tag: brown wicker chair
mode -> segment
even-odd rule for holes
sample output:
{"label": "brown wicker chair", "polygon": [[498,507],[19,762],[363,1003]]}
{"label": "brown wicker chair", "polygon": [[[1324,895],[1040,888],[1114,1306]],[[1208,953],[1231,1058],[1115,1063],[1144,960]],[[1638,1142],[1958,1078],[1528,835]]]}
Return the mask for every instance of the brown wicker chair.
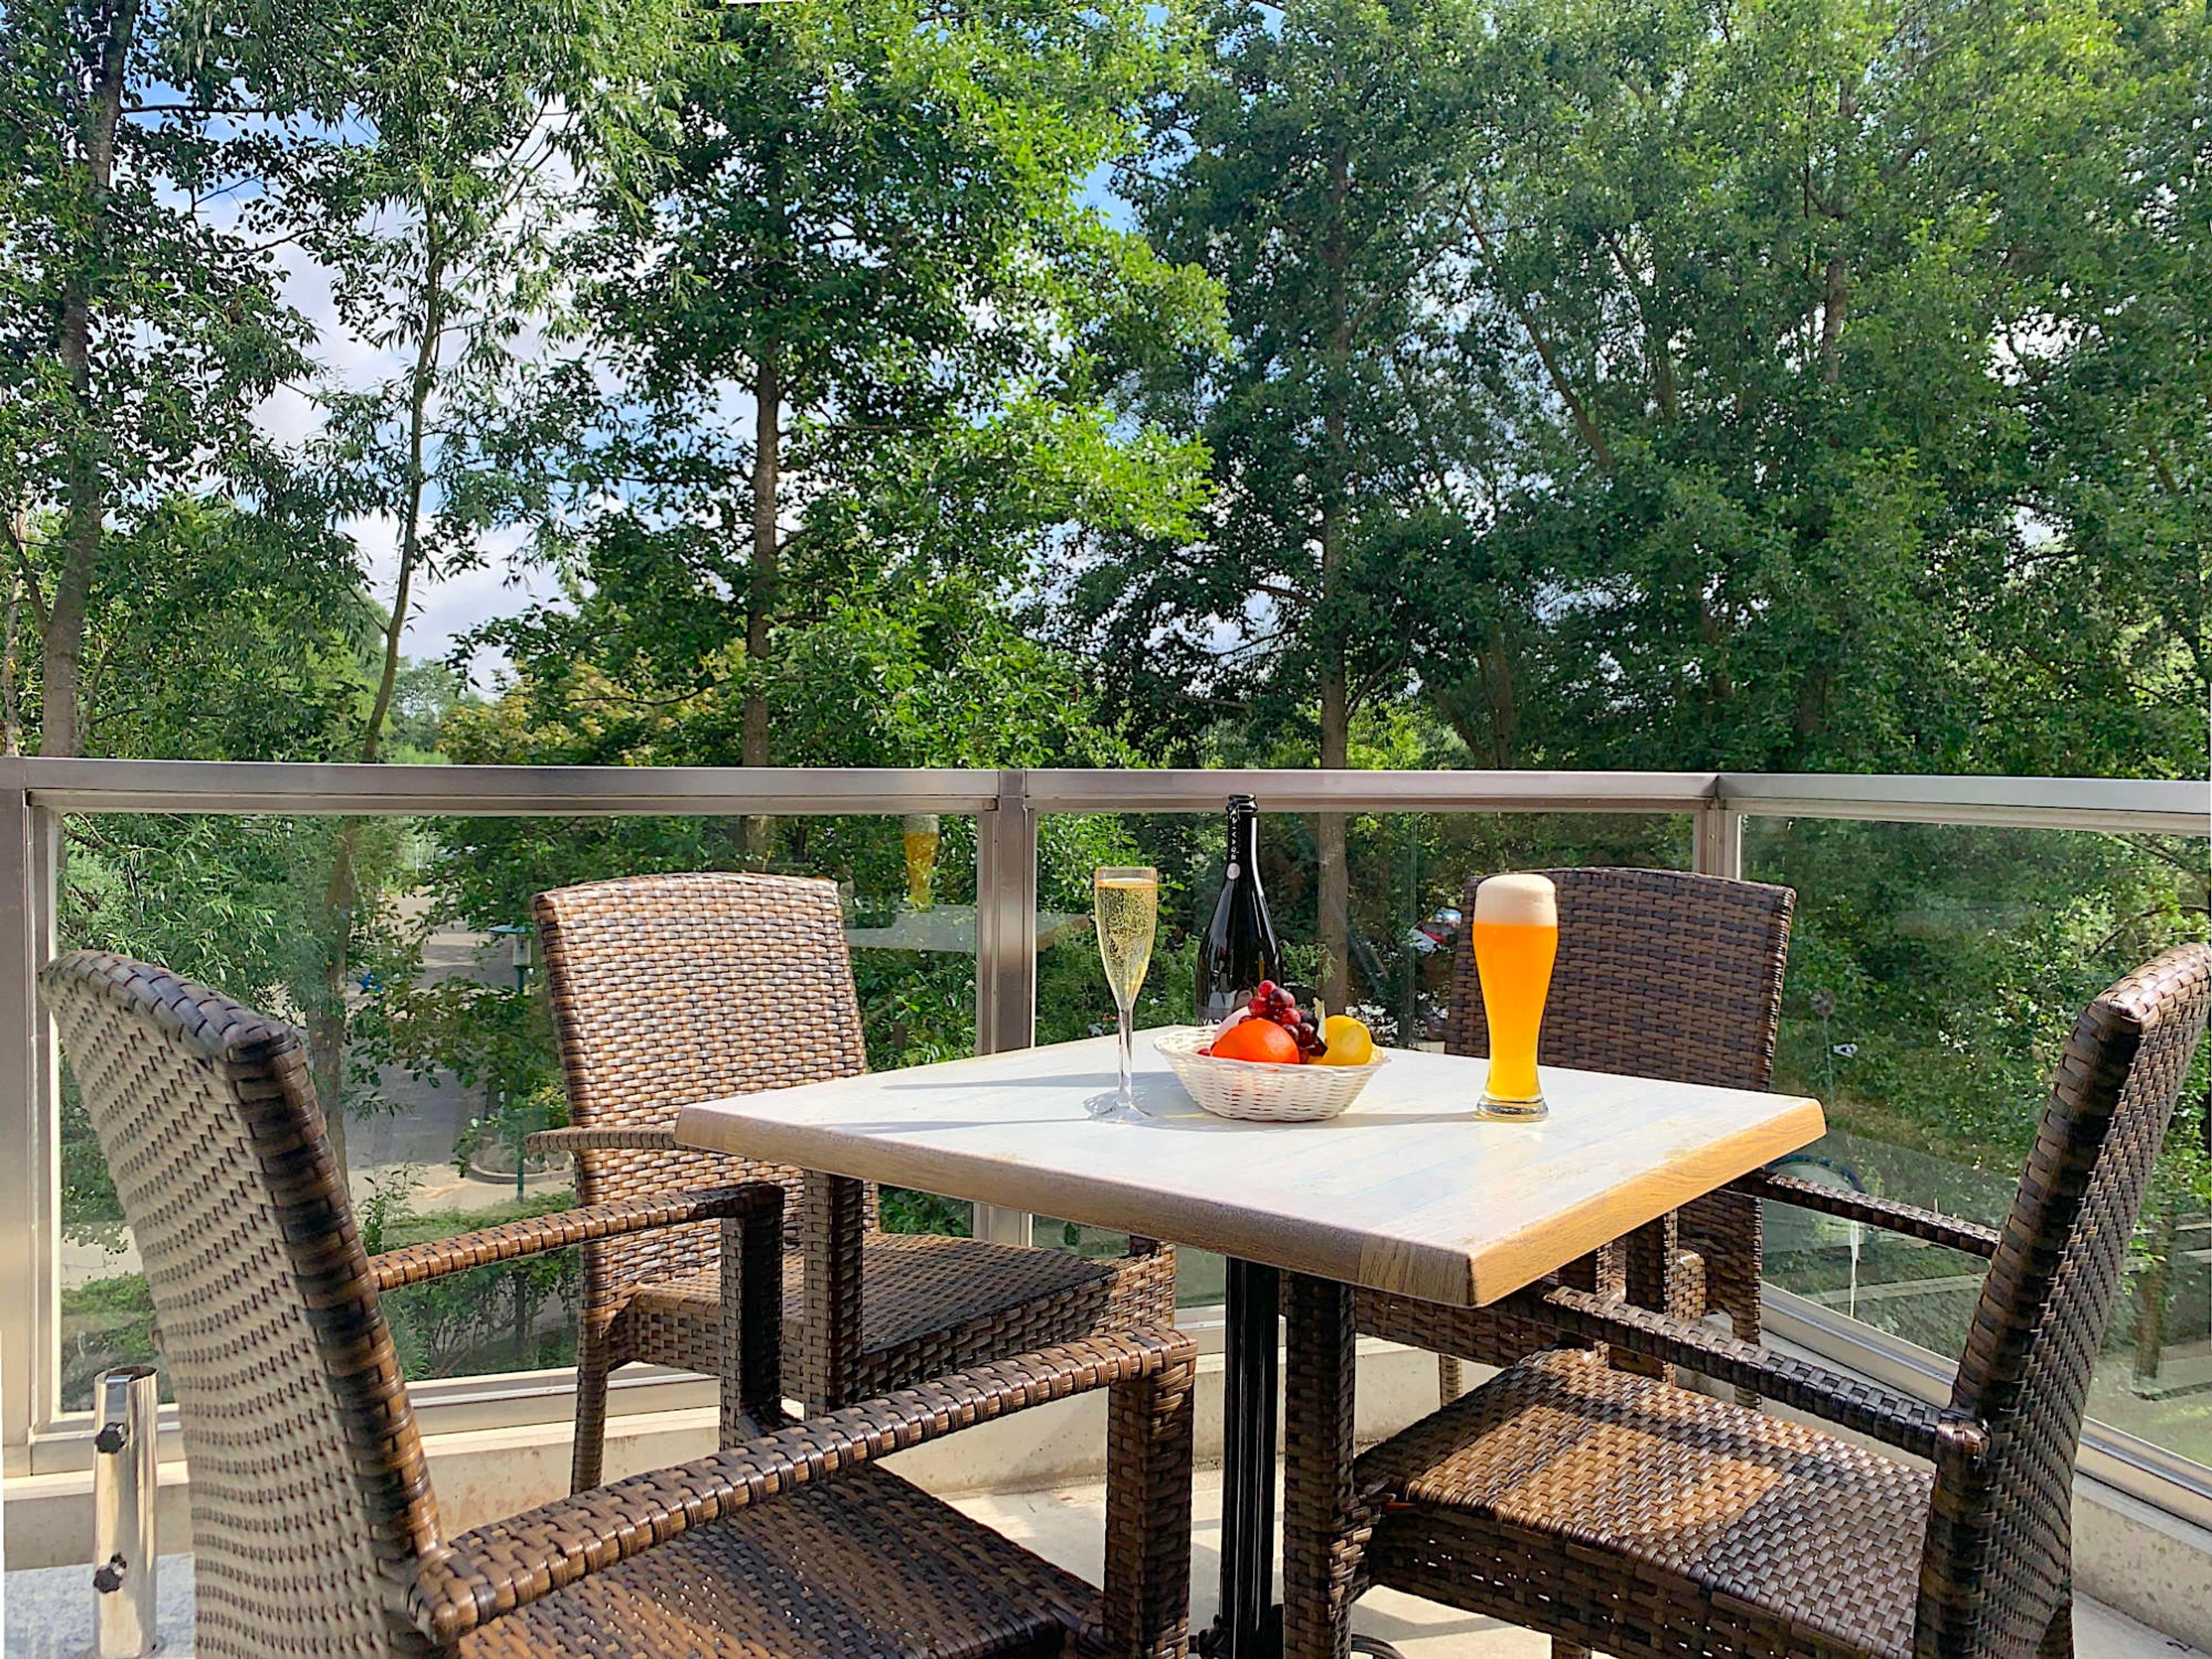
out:
{"label": "brown wicker chair", "polygon": [[2106,991],[2083,1013],[2063,1052],[2022,1181],[2002,1232],[1864,1197],[1754,1176],[1741,1190],[1904,1231],[1990,1260],[1948,1405],[1937,1407],[1680,1321],[1571,1288],[1533,1289],[1507,1300],[1511,1310],[1560,1334],[1708,1373],[1929,1462],[1933,1469],[1561,1349],[1517,1364],[1354,1462],[1350,1446],[1352,1297],[1343,1286],[1302,1278],[1291,1286],[1294,1396],[1287,1488],[1285,1648],[1290,1659],[1341,1659],[1351,1601],[1381,1583],[1551,1633],[1558,1652],[1735,1659],[1785,1655],[1844,1659],[2057,1659],[2071,1654],[2070,1491],[2086,1395],[2145,1188],[2212,1004],[2212,946],[2172,950]]}
{"label": "brown wicker chair", "polygon": [[[1762,1091],[1771,1084],[1794,896],[1788,888],[1670,871],[1594,867],[1545,871],[1558,888],[1559,949],[1542,1031],[1542,1057],[1547,1065]],[[1696,1200],[1682,1212],[1565,1270],[1563,1282],[1609,1291],[1693,1319],[1709,1310],[1725,1312],[1738,1339],[1756,1342],[1760,1333],[1760,1208],[1755,1198],[1727,1190]],[[1360,1332],[1438,1352],[1443,1397],[1458,1394],[1461,1357],[1501,1367],[1556,1340],[1554,1334],[1498,1310],[1455,1309],[1402,1296],[1363,1291],[1355,1298]],[[1445,1046],[1453,1054],[1487,1055],[1489,1034],[1468,931],[1464,929],[1455,962]],[[1477,879],[1467,887],[1466,912],[1473,915]]]}
{"label": "brown wicker chair", "polygon": [[[859,1073],[866,1065],[858,1006],[836,888],[827,881],[744,873],[648,875],[541,893],[535,909],[571,1106],[572,1127],[533,1138],[532,1146],[575,1153],[580,1199],[587,1205],[626,1200],[684,1187],[774,1181],[799,1199],[786,1303],[786,1393],[815,1413],[982,1361],[1103,1332],[1174,1323],[1174,1252],[1143,1239],[1115,1261],[963,1238],[882,1233],[872,1187],[673,1146],[676,1111],[692,1102]],[[697,1224],[586,1247],[574,1481],[580,1491],[599,1481],[608,1373],[631,1361],[710,1372],[717,1363],[718,1249],[713,1227]]]}
{"label": "brown wicker chair", "polygon": [[[778,1401],[782,1192],[759,1185],[581,1211],[479,1233],[465,1258],[408,1250],[372,1261],[364,1255],[295,1032],[165,971],[113,956],[82,951],[48,966],[43,986],[144,1261],[191,1467],[200,1659],[262,1659],[270,1653],[467,1656],[467,1659],[718,1659],[1094,1654],[1103,1659],[1178,1659],[1186,1651],[1194,1346],[1171,1330],[1097,1337],[789,1425]],[[445,1537],[378,1293],[462,1266],[675,1221],[716,1225],[739,1293],[724,1326],[724,1451],[691,1463],[623,1480],[452,1538]],[[1111,1389],[1106,1581],[1103,1595],[872,1463],[885,1453],[1102,1384]]]}

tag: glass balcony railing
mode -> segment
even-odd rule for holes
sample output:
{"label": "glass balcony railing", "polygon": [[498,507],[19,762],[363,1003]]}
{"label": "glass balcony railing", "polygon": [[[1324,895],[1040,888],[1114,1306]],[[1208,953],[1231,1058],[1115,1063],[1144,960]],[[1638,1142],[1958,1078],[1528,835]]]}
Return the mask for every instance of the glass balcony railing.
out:
{"label": "glass balcony railing", "polygon": [[[1345,995],[1387,1044],[1437,1042],[1466,881],[1496,868],[1604,863],[1704,870],[1788,884],[1799,895],[1777,1083],[1826,1103],[1832,1132],[1795,1160],[1795,1172],[1996,1222],[2010,1196],[2057,1042],[2094,991],[2167,943],[2206,933],[2206,784],[2100,781],[1463,773],[871,772],[337,767],[0,760],[0,1065],[23,1156],[0,1173],[0,1398],[10,1474],[81,1464],[92,1376],[152,1352],[151,1315],[100,1157],[46,1036],[29,974],[52,951],[89,944],[154,957],[296,1021],[307,1031],[322,1092],[342,1101],[346,1158],[362,1224],[386,1248],[568,1203],[569,1171],[521,1146],[564,1110],[527,923],[530,894],[553,884],[657,869],[761,866],[835,878],[842,889],[871,1066],[881,1069],[1111,1029],[1087,915],[1089,872],[1097,864],[1148,862],[1163,873],[1163,927],[1139,1023],[1188,1018],[1194,931],[1220,877],[1218,805],[1232,789],[1256,793],[1263,809],[1262,872],[1296,970],[1320,981],[1316,814],[1343,814],[1348,886]],[[2173,1135],[2095,1385],[2094,1442],[2145,1498],[2201,1514],[2212,1487],[2212,1165],[2202,1061]],[[1794,1338],[1831,1343],[1842,1364],[1912,1356],[1932,1390],[1962,1340],[1980,1265],[1936,1249],[1794,1215],[1772,1217],[1766,1244],[1770,1288]],[[483,1421],[488,1399],[558,1417],[574,1344],[577,1264],[551,1258],[392,1297],[392,1321],[426,1424]],[[886,1224],[1112,1252],[1120,1238],[923,1194],[888,1194]],[[1218,1264],[1184,1253],[1183,1301],[1218,1300]]]}

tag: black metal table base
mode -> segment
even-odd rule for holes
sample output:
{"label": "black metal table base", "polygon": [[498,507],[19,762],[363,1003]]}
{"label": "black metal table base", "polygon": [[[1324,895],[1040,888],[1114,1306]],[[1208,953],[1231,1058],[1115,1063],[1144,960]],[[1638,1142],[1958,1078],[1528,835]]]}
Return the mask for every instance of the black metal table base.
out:
{"label": "black metal table base", "polygon": [[1279,1273],[1272,1267],[1231,1257],[1227,1264],[1224,1346],[1224,1430],[1220,1595],[1216,1625],[1199,1644],[1208,1659],[1274,1659],[1281,1651],[1281,1609],[1274,1600],[1275,1455],[1279,1368]]}
{"label": "black metal table base", "polygon": [[[1227,1263],[1224,1344],[1224,1444],[1219,1608],[1213,1626],[1196,1637],[1192,1645],[1206,1659],[1280,1659],[1283,1650],[1283,1609],[1273,1595],[1276,1449],[1280,1366],[1279,1325],[1282,1275],[1273,1267],[1232,1258]],[[1403,1659],[1395,1648],[1376,1638],[1353,1635],[1352,1650],[1377,1659]]]}

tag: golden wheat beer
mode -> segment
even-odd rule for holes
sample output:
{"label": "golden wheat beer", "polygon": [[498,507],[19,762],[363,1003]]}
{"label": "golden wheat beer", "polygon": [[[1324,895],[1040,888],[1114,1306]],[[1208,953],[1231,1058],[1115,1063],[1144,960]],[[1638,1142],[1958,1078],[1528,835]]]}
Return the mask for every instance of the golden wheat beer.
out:
{"label": "golden wheat beer", "polygon": [[1490,1069],[1480,1109],[1490,1116],[1526,1118],[1546,1115],[1536,1066],[1540,1031],[1558,947],[1555,884],[1542,875],[1516,874],[1493,876],[1480,884],[1470,928],[1490,1036]]}
{"label": "golden wheat beer", "polygon": [[933,902],[933,878],[940,842],[939,819],[936,814],[905,814],[902,822],[902,841],[910,909],[928,908]]}

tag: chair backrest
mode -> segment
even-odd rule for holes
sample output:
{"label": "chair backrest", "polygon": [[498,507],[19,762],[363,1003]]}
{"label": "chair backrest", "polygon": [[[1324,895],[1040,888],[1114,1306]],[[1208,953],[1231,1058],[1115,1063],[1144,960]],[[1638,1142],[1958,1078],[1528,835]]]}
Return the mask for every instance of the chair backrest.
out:
{"label": "chair backrest", "polygon": [[1960,1659],[2027,1659],[2064,1594],[2070,1565],[2070,1493],[2086,1396],[2146,1189],[2212,1005],[2212,946],[2195,943],[2170,951],[2104,992],[2082,1014],[2063,1050],[2029,1159],[1976,1308],[1952,1395],[1954,1405],[1978,1419],[1988,1433],[1988,1452],[1978,1460],[1954,1448],[1940,1457],[1920,1583],[1917,1654]]}
{"label": "chair backrest", "polygon": [[198,1653],[209,1659],[283,1653],[414,1654],[426,1650],[411,1627],[386,1611],[387,1575],[439,1543],[436,1509],[399,1369],[296,1032],[164,969],[110,954],[80,951],[47,965],[41,984],[82,1097],[96,1130],[153,1294],[162,1361],[177,1402],[191,1480]]}
{"label": "chair backrest", "polygon": [[[823,880],[737,872],[650,875],[597,882],[538,894],[534,906],[573,1123],[584,1127],[672,1127],[679,1108],[699,1101],[856,1074],[866,1069],[861,1022],[836,886]],[[797,1195],[802,1175],[794,1168],[698,1152],[595,1151],[579,1159],[579,1199],[598,1204],[672,1188],[717,1186],[741,1180],[776,1181]],[[719,1261],[719,1230],[705,1224],[599,1244],[586,1251],[591,1295],[624,1283],[691,1273]]]}
{"label": "chair backrest", "polygon": [[[1541,1058],[1553,1066],[1763,1091],[1771,1084],[1795,895],[1789,888],[1672,871],[1590,867],[1544,871],[1556,885],[1560,940],[1542,1028]],[[1472,947],[1472,929],[1462,926],[1454,967],[1445,1046],[1453,1054],[1487,1055],[1489,1034]],[[1468,884],[1464,910],[1471,920],[1479,879]]]}

